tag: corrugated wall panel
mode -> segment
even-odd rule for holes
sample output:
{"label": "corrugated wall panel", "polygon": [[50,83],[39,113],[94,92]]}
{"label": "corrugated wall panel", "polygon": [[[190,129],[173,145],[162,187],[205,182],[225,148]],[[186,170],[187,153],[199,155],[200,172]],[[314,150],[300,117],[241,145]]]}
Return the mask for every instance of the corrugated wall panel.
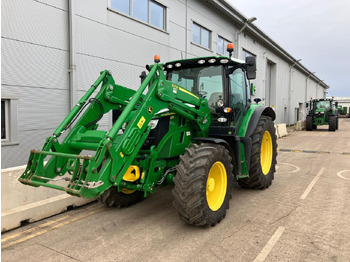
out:
{"label": "corrugated wall panel", "polygon": [[23,131],[19,132],[19,145],[11,146],[2,146],[2,151],[1,168],[13,167],[16,166],[23,165],[27,164],[31,149],[42,149],[43,145],[45,142],[46,137],[52,136],[54,130],[48,129],[39,129],[34,132],[32,131]]}
{"label": "corrugated wall panel", "polygon": [[68,1],[66,0],[33,0],[40,3],[41,3],[66,11],[68,10]]}
{"label": "corrugated wall panel", "polygon": [[16,97],[18,102],[17,113],[18,117],[19,145],[2,146],[2,168],[10,167],[25,164],[28,158],[30,148],[41,149],[46,137],[51,135],[68,112],[68,24],[67,1],[54,1],[4,0],[2,4],[2,82],[1,95],[7,97]]}
{"label": "corrugated wall panel", "polygon": [[41,87],[56,89],[68,89],[68,51],[45,47],[38,45],[21,42],[2,38],[2,58],[1,62],[2,66],[2,84],[11,85]]}
{"label": "corrugated wall panel", "polygon": [[[169,35],[152,28],[116,14],[112,12],[107,14],[111,17],[110,20],[112,26],[105,25],[79,16],[77,20],[78,28],[77,33],[78,37],[77,48],[77,53],[88,54],[92,56],[119,61],[136,65],[142,65],[153,61],[153,55],[156,51],[161,57],[168,57],[169,51],[168,41]],[[136,35],[128,32],[128,28],[132,28],[138,26],[142,26],[139,30],[144,31],[146,35],[142,36]],[[152,33],[154,36],[152,39]]]}
{"label": "corrugated wall panel", "polygon": [[3,86],[2,88],[4,93],[18,97],[18,120],[19,132],[26,131],[31,131],[35,132],[41,129],[49,129],[54,130],[66,116],[69,111],[69,105],[67,100],[68,90],[56,89],[38,88],[19,86]]}
{"label": "corrugated wall panel", "polygon": [[23,41],[35,44],[67,50],[68,48],[68,15],[66,11],[38,2],[30,0],[4,0],[2,3],[2,37],[14,39],[18,41]]}
{"label": "corrugated wall panel", "polygon": [[[106,70],[110,70],[114,79],[116,83],[129,88],[133,89],[137,89],[140,84],[140,80],[139,76],[141,72],[146,70],[144,65],[134,65],[121,62],[109,59],[105,59],[97,57],[93,57],[86,55],[79,54],[76,61],[77,67],[77,89],[85,91],[89,89],[99,76],[101,71]],[[152,63],[152,59],[148,63]]]}

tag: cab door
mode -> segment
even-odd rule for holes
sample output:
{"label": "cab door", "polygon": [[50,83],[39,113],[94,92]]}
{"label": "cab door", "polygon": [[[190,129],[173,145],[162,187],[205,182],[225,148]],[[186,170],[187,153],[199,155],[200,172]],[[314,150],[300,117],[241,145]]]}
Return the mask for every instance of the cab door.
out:
{"label": "cab door", "polygon": [[230,74],[228,78],[229,86],[229,103],[232,110],[232,114],[231,125],[236,126],[234,127],[239,127],[243,119],[244,114],[247,104],[247,87],[248,89],[247,82],[245,72],[242,68],[237,68]]}

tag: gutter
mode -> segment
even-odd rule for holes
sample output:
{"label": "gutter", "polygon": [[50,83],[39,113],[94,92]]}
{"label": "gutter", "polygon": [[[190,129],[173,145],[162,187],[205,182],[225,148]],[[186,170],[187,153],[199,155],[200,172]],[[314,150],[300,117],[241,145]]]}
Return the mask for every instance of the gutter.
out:
{"label": "gutter", "polygon": [[75,53],[75,30],[76,26],[75,13],[75,2],[77,1],[72,0],[68,0],[68,15],[69,29],[68,27],[69,34],[68,38],[69,36],[68,42],[69,40],[69,67],[68,71],[69,75],[69,100],[70,110],[71,110],[75,107],[76,87],[75,82],[76,78],[76,74]]}

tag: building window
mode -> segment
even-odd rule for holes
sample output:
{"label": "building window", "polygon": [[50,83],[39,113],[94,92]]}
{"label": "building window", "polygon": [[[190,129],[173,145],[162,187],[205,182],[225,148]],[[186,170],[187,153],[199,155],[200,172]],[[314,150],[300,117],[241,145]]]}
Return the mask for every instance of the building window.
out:
{"label": "building window", "polygon": [[2,99],[1,102],[1,141],[8,141],[8,135],[9,137],[8,130],[8,100]]}
{"label": "building window", "polygon": [[218,50],[217,52],[222,55],[227,56],[229,56],[229,53],[227,51],[227,45],[231,42],[219,36],[218,37]]}
{"label": "building window", "polygon": [[2,98],[1,101],[1,146],[12,145],[18,144],[18,129],[17,114],[18,100],[15,98]]}
{"label": "building window", "polygon": [[256,55],[249,52],[249,51],[242,49],[242,60],[243,60],[247,59],[245,58],[251,56],[256,57]]}
{"label": "building window", "polygon": [[211,32],[205,28],[195,23],[193,23],[192,32],[192,40],[193,42],[202,46],[206,48],[210,49],[210,34]]}
{"label": "building window", "polygon": [[165,30],[165,7],[157,2],[149,0],[111,0],[111,8],[131,16],[139,20]]}

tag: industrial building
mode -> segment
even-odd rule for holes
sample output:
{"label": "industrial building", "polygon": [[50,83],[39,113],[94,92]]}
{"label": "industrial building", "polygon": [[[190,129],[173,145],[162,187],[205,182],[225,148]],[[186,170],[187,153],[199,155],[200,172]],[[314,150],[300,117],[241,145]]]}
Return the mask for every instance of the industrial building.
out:
{"label": "industrial building", "polygon": [[[30,148],[41,149],[46,137],[50,136],[78,100],[98,77],[100,71],[107,69],[111,71],[117,83],[130,88],[137,89],[140,83],[139,74],[145,70],[145,65],[153,63],[154,54],[158,54],[163,62],[171,60],[201,56],[225,55],[226,43],[233,42],[235,46],[234,57],[241,59],[253,55],[257,61],[257,78],[252,82],[256,90],[251,99],[261,98],[263,104],[272,106],[277,114],[276,123],[293,124],[300,120],[305,120],[306,113],[305,102],[311,98],[325,98],[329,87],[312,72],[300,63],[300,58],[295,58],[268,36],[254,24],[255,17],[248,18],[224,0],[90,0],[3,0],[2,5],[2,78],[1,100],[2,124],[1,136],[2,156],[2,168],[14,167],[26,164]],[[112,124],[112,114],[102,120],[101,128],[109,128]]]}

